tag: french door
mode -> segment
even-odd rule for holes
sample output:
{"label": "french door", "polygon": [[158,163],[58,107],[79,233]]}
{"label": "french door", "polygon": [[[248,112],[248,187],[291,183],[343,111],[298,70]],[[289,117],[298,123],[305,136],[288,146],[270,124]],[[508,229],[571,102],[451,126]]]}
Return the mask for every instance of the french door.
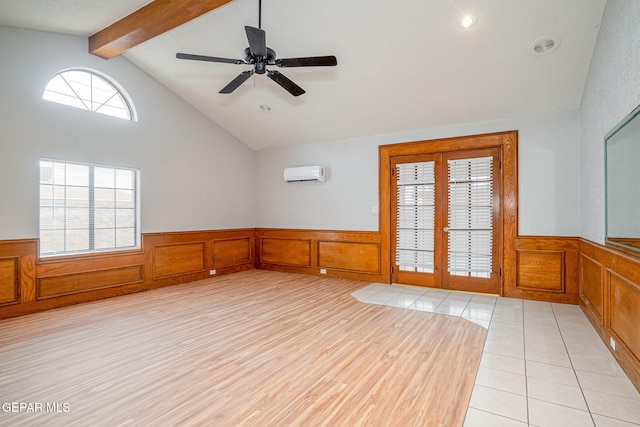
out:
{"label": "french door", "polygon": [[391,157],[391,187],[392,275],[392,282],[449,289],[493,293],[499,293],[500,271],[501,214],[500,209],[500,148],[474,150]]}

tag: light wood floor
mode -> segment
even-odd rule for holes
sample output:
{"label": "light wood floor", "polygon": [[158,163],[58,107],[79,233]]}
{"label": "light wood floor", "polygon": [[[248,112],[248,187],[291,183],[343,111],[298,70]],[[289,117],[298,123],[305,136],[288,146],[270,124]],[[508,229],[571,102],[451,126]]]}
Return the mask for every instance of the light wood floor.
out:
{"label": "light wood floor", "polygon": [[[0,402],[42,403],[43,413],[0,413],[0,425],[158,425],[275,426],[462,426],[486,336],[486,330],[460,318],[359,302],[349,294],[367,284],[362,282],[262,271],[246,272],[0,321]],[[68,412],[46,413],[46,403],[68,404]]]}

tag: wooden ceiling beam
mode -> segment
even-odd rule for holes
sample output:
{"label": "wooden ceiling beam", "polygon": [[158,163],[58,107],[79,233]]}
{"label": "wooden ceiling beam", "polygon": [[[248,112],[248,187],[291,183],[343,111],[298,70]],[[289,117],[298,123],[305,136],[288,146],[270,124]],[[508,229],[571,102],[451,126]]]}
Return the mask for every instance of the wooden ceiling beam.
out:
{"label": "wooden ceiling beam", "polygon": [[200,16],[233,0],[156,0],[89,37],[89,52],[100,57],[107,59],[112,58],[135,46]]}

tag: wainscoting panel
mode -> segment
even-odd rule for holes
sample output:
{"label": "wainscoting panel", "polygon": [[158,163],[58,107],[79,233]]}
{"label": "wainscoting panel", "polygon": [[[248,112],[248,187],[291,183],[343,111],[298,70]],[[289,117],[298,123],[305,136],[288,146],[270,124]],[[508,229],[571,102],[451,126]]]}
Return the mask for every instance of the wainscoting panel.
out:
{"label": "wainscoting panel", "polygon": [[[640,389],[640,257],[628,254],[615,248],[601,245],[582,239],[580,243],[581,260],[580,265],[580,304],[586,315],[636,387]],[[616,341],[615,349],[611,344],[611,339]]]}
{"label": "wainscoting panel", "polygon": [[318,244],[318,264],[320,268],[350,271],[359,271],[369,273],[380,273],[380,268],[379,262],[380,256],[380,245],[376,243],[331,242],[321,241]]}
{"label": "wainscoting panel", "polygon": [[565,262],[564,257],[566,252],[560,251],[544,251],[516,250],[517,264],[516,287],[522,289],[529,289],[533,290],[565,293],[565,277],[564,272]]}
{"label": "wainscoting panel", "polygon": [[580,283],[580,296],[585,308],[591,310],[593,315],[602,324],[604,317],[604,269],[603,265],[581,252],[579,265]]}
{"label": "wainscoting panel", "polygon": [[10,304],[19,302],[19,290],[20,286],[19,275],[19,257],[14,257],[10,258],[4,258],[0,259],[0,305]]}
{"label": "wainscoting panel", "polygon": [[142,283],[144,279],[143,265],[129,266],[121,267],[55,276],[43,277],[37,279],[37,299],[42,299],[72,294],[92,290],[137,283]]}
{"label": "wainscoting panel", "polygon": [[260,256],[263,264],[267,264],[284,266],[307,267],[311,267],[311,240],[301,239],[294,239],[272,238],[263,237],[260,241]]}
{"label": "wainscoting panel", "polygon": [[609,298],[610,304],[609,319],[608,323],[611,330],[618,338],[618,340],[624,343],[634,355],[640,355],[640,309],[640,286],[617,274],[609,271]]}
{"label": "wainscoting panel", "polygon": [[376,232],[353,231],[298,230],[290,229],[257,229],[257,260],[256,265],[259,269],[336,277],[357,280],[388,282],[388,277],[381,270],[381,253],[380,234]]}
{"label": "wainscoting panel", "polygon": [[205,250],[206,243],[204,241],[200,242],[179,243],[162,245],[155,245],[153,248],[153,259],[152,263],[153,275],[153,279],[160,279],[187,274],[199,273],[204,272],[206,267]]}
{"label": "wainscoting panel", "polygon": [[119,295],[126,293],[142,285],[144,278],[144,253],[140,250],[132,250],[107,253],[40,258],[36,266],[36,306],[25,305],[25,308],[43,309],[96,299],[98,295],[102,298]]}
{"label": "wainscoting panel", "polygon": [[246,238],[227,240],[214,240],[212,243],[212,266],[216,269],[241,265],[251,264],[253,263],[254,241],[253,237],[248,237]]}
{"label": "wainscoting panel", "polygon": [[515,279],[512,283],[506,279],[503,286],[503,295],[510,297],[565,303],[577,304],[579,299],[578,263],[579,257],[579,242],[578,238],[564,237],[518,236],[515,243]]}
{"label": "wainscoting panel", "polygon": [[218,275],[230,273],[254,268],[253,255],[253,241],[256,229],[233,229],[225,230],[162,233],[145,234],[142,239],[145,256],[145,288],[154,288],[204,279],[210,276],[212,269]]}

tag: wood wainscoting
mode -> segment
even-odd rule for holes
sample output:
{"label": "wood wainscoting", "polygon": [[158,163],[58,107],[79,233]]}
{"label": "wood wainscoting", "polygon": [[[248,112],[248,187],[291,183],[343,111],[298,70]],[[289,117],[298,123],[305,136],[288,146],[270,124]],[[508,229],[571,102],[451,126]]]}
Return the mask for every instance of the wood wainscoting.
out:
{"label": "wood wainscoting", "polygon": [[255,229],[236,229],[207,231],[143,234],[141,249],[131,251],[44,258],[38,258],[38,243],[36,239],[28,240],[0,241],[0,319],[53,308],[203,279],[213,274],[218,275],[255,268]]}
{"label": "wood wainscoting", "polygon": [[[603,340],[637,388],[640,389],[640,258],[616,249],[580,239],[579,275],[580,291],[580,304],[583,310],[600,335]],[[611,339],[615,340],[615,349],[612,345]]]}
{"label": "wood wainscoting", "polygon": [[329,276],[354,280],[388,282],[388,271],[384,272],[381,265],[382,254],[381,250],[380,233],[363,231],[336,231],[281,229],[271,229],[264,228],[256,230],[257,242],[256,268],[267,270]]}
{"label": "wood wainscoting", "polygon": [[35,300],[36,256],[38,249],[38,240],[11,240],[9,241],[0,241],[0,313],[10,307],[15,307],[21,303]]}
{"label": "wood wainscoting", "polygon": [[255,229],[235,229],[233,230],[145,234],[143,238],[143,247],[145,251],[145,258],[146,273],[149,277],[149,287],[158,287],[204,279],[212,275],[210,271],[215,270],[215,275],[226,274],[254,268]]}
{"label": "wood wainscoting", "polygon": [[509,265],[515,265],[515,280],[505,281],[502,296],[561,303],[578,304],[579,298],[578,270],[579,248],[579,238],[568,237],[517,236],[515,246],[515,260],[506,263]]}
{"label": "wood wainscoting", "polygon": [[[375,282],[390,283],[389,258],[379,232],[254,228],[226,230],[155,233],[143,234],[141,250],[37,259],[38,240],[0,241],[0,318],[165,286],[204,279],[213,274],[220,275],[254,268]],[[506,259],[505,268],[510,270],[503,277],[503,296],[578,304],[578,239],[558,237],[532,237],[518,236],[515,242],[514,256]]]}

